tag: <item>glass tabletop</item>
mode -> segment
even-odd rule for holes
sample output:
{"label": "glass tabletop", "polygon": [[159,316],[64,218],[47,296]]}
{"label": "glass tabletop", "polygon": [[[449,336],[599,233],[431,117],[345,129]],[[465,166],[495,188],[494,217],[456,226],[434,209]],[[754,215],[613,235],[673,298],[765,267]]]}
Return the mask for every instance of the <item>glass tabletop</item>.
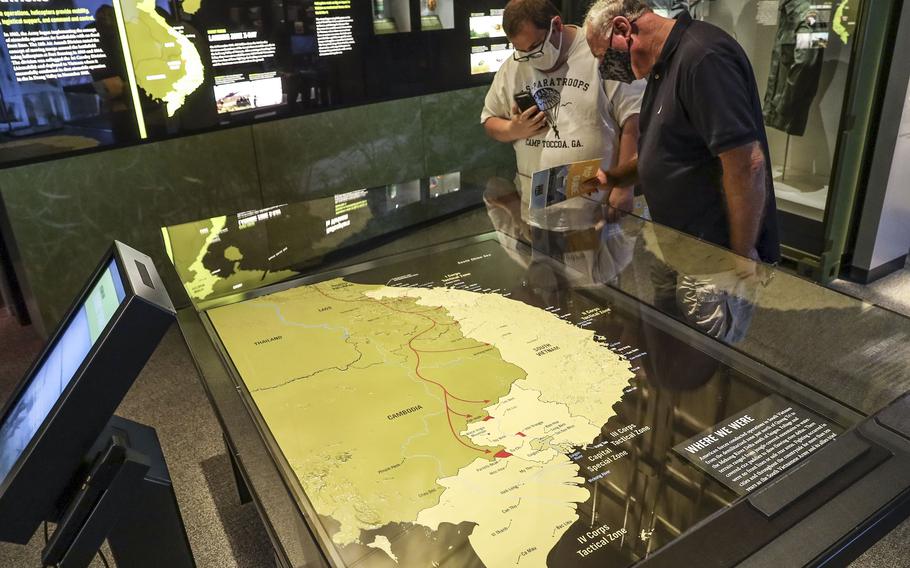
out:
{"label": "glass tabletop", "polygon": [[[491,180],[483,187],[439,197],[384,188],[164,229],[173,260],[272,456],[330,565],[373,566],[424,564],[459,566],[632,565],[822,447],[863,418],[910,389],[907,319],[632,215],[607,224],[600,204],[585,204],[592,222],[548,231],[539,217],[530,222],[519,197],[505,180]],[[482,197],[485,207],[465,208]]]}
{"label": "glass tabletop", "polygon": [[368,188],[364,188],[296,203],[276,205],[259,210],[247,211],[161,228],[165,248],[184,287],[183,291],[196,306],[289,279],[349,257],[359,251],[402,238],[402,231],[415,229],[428,222],[438,222],[455,213],[478,206],[483,188],[462,179],[460,171],[443,175]]}

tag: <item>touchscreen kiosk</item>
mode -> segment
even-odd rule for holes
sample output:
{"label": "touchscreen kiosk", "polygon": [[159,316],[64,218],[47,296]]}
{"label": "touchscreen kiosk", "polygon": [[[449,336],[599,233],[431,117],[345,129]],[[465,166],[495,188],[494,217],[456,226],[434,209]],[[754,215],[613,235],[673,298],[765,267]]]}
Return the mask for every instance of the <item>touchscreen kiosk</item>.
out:
{"label": "touchscreen kiosk", "polygon": [[0,421],[0,540],[26,544],[43,520],[55,521],[94,458],[87,454],[174,319],[174,309],[150,258],[116,241],[94,272],[42,352],[3,408]]}

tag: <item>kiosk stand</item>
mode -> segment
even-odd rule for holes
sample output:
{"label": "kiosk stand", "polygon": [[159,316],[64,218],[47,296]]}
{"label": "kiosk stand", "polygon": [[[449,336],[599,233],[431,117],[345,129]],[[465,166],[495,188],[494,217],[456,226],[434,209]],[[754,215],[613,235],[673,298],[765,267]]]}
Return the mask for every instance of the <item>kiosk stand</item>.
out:
{"label": "kiosk stand", "polygon": [[60,523],[45,548],[42,558],[44,565],[57,565],[61,568],[71,568],[87,566],[106,538],[118,566],[145,568],[161,567],[186,568],[195,566],[163,453],[154,429],[114,415],[91,452],[97,457],[88,476],[69,503]]}
{"label": "kiosk stand", "polygon": [[44,521],[58,524],[42,555],[43,565],[76,568],[87,566],[107,538],[118,565],[131,568],[157,567],[182,568],[195,566],[160,444],[153,429],[112,415],[175,319],[174,308],[150,258],[117,241],[102,260],[37,359],[0,412],[0,541],[26,544]]}

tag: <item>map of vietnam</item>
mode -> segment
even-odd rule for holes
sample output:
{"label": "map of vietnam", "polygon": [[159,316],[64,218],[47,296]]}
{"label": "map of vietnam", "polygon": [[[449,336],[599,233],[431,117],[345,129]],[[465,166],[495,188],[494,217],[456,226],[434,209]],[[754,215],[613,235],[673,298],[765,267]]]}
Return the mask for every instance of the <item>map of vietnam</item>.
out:
{"label": "map of vietnam", "polygon": [[165,103],[168,116],[172,117],[184,104],[187,98],[203,84],[205,70],[201,57],[192,42],[183,34],[169,25],[156,11],[155,0],[121,0],[125,30],[139,87],[154,99]]}
{"label": "map of vietnam", "polygon": [[[522,566],[543,566],[548,551],[578,517],[577,505],[590,495],[577,466],[566,455],[575,447],[588,445],[598,434],[631,377],[628,364],[593,339],[593,334],[546,312],[496,294],[480,294],[444,288],[398,288],[336,279],[283,291],[208,312],[260,413],[317,512],[338,524],[331,538],[340,548],[359,543],[396,555],[379,536],[371,543],[365,534],[399,522],[436,531],[464,522],[475,525],[469,543],[488,567],[522,556]],[[530,522],[543,514],[547,522]],[[562,377],[577,377],[568,384]]]}

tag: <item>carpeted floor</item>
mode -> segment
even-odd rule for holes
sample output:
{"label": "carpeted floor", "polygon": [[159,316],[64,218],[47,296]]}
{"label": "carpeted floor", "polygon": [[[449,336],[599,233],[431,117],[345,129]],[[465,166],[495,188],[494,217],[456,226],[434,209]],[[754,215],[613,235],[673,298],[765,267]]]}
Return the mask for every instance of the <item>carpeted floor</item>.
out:
{"label": "carpeted floor", "polygon": [[899,270],[868,285],[863,285],[843,280],[836,280],[832,283],[831,287],[847,294],[861,298],[872,303],[906,315],[910,316],[910,256],[904,270]]}
{"label": "carpeted floor", "polygon": [[[117,415],[154,427],[162,445],[197,565],[202,568],[253,568],[274,566],[270,543],[253,505],[241,505],[220,431],[181,336],[175,325],[167,334],[118,410]],[[0,307],[0,400],[6,399],[43,344],[29,328],[21,328]],[[0,543],[0,567],[39,567],[43,540],[43,531],[39,531],[27,546]],[[101,562],[96,559],[92,566],[102,567]]]}
{"label": "carpeted floor", "polygon": [[[253,568],[274,566],[270,544],[252,504],[240,505],[220,431],[179,332],[174,327],[166,336],[119,409],[118,415],[152,426],[157,430],[166,457],[197,565],[203,568]],[[6,399],[41,347],[42,342],[31,329],[19,327],[0,307],[0,403]],[[908,568],[910,564],[910,521],[906,521],[853,563],[852,568]],[[910,315],[910,270],[904,270],[869,287],[837,282],[837,288]],[[0,543],[0,567],[39,567],[43,536],[39,532],[29,545],[23,546]],[[92,567],[102,567],[97,558]]]}

